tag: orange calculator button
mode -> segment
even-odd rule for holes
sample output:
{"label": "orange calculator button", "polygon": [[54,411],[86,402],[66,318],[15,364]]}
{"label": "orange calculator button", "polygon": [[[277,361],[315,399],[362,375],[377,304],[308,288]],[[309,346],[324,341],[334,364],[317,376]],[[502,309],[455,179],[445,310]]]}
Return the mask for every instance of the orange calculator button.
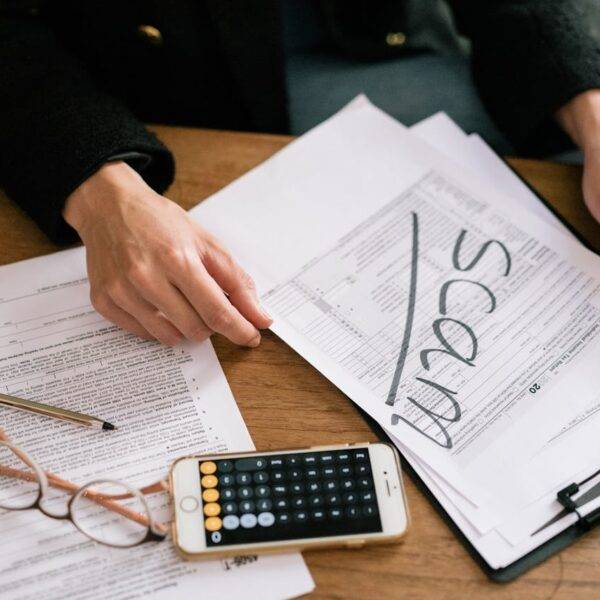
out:
{"label": "orange calculator button", "polygon": [[206,519],[204,524],[205,524],[206,531],[207,530],[212,532],[217,531],[222,528],[222,521],[219,517],[213,516]]}
{"label": "orange calculator button", "polygon": [[215,503],[209,503],[204,505],[204,514],[208,517],[214,517],[220,514],[221,510],[221,508],[219,504]]}
{"label": "orange calculator button", "polygon": [[212,488],[211,489],[207,489],[202,493],[202,497],[203,501],[208,503],[215,502],[219,499],[219,493],[216,489]]}
{"label": "orange calculator button", "polygon": [[217,469],[217,467],[215,463],[211,461],[205,461],[207,462],[202,462],[200,465],[200,470],[203,475],[210,475],[215,473]]}
{"label": "orange calculator button", "polygon": [[217,486],[218,480],[214,475],[204,475],[201,480],[201,484],[203,488],[213,488]]}

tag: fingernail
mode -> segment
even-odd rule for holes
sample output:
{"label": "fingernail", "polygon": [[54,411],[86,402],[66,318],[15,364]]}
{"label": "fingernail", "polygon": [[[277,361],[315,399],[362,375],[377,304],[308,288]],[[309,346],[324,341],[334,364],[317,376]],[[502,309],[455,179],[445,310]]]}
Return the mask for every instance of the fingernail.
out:
{"label": "fingernail", "polygon": [[247,346],[253,348],[257,347],[260,344],[261,338],[260,334],[258,334],[249,342],[248,342]]}
{"label": "fingernail", "polygon": [[261,313],[264,318],[271,321],[273,320],[270,314],[261,306]]}

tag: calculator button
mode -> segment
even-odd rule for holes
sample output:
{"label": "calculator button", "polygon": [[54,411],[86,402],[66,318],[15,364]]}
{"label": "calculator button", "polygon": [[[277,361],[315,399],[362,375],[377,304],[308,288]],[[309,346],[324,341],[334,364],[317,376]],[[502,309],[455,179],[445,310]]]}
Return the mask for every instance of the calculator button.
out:
{"label": "calculator button", "polygon": [[350,453],[346,451],[338,453],[337,457],[337,461],[341,463],[345,463],[349,461],[350,459]]}
{"label": "calculator button", "polygon": [[357,480],[358,487],[363,489],[367,489],[372,487],[372,481],[370,478],[364,477],[366,478],[361,478]]}
{"label": "calculator button", "polygon": [[326,491],[331,492],[337,490],[338,486],[338,484],[336,480],[328,480],[323,483],[323,490]]}
{"label": "calculator button", "polygon": [[222,525],[222,520],[218,517],[214,516],[206,519],[204,523],[206,530],[211,532],[220,530]]}
{"label": "calculator button", "polygon": [[324,504],[324,500],[323,496],[317,495],[311,495],[313,496],[309,496],[308,501],[309,506],[314,507],[320,506]]}
{"label": "calculator button", "polygon": [[254,473],[253,478],[254,483],[261,484],[265,483],[269,480],[269,476],[266,472],[262,471],[261,471]]}
{"label": "calculator button", "polygon": [[321,487],[321,486],[319,482],[309,482],[306,487],[308,492],[313,493],[320,491]]}
{"label": "calculator button", "polygon": [[317,521],[321,521],[325,519],[325,511],[323,510],[313,510],[315,511],[311,511],[310,516],[312,520]]}
{"label": "calculator button", "polygon": [[346,491],[350,490],[354,488],[354,481],[351,479],[346,479],[341,482],[341,486],[340,486],[342,490]]}
{"label": "calculator button", "polygon": [[239,503],[239,509],[241,513],[250,513],[254,512],[255,508],[255,503],[251,500],[245,500]]}
{"label": "calculator button", "polygon": [[228,460],[221,460],[223,461],[218,461],[217,465],[217,469],[219,473],[229,473],[233,470],[234,466],[232,461]]}
{"label": "calculator button", "polygon": [[223,522],[223,527],[228,530],[234,530],[238,528],[240,524],[240,519],[235,515],[228,515],[224,517]]}
{"label": "calculator button", "polygon": [[234,475],[226,474],[225,475],[221,475],[219,479],[220,484],[222,487],[226,487],[234,485],[235,481]]}
{"label": "calculator button", "polygon": [[345,504],[354,504],[357,502],[358,498],[356,493],[354,492],[349,492],[345,494],[344,493],[343,499]]}
{"label": "calculator button", "polygon": [[282,496],[287,494],[287,486],[283,485],[277,485],[272,487],[272,489],[273,495],[278,496]]}
{"label": "calculator button", "polygon": [[226,515],[234,514],[236,513],[238,508],[236,503],[234,502],[225,502],[222,507],[223,513],[228,514]]}
{"label": "calculator button", "polygon": [[280,513],[276,516],[278,524],[282,525],[286,525],[290,523],[291,521],[290,515],[287,513]]}
{"label": "calculator button", "polygon": [[217,469],[217,465],[214,462],[210,461],[205,461],[207,462],[202,462],[200,465],[200,472],[204,475],[211,475],[215,473]]}
{"label": "calculator button", "polygon": [[240,487],[238,490],[238,498],[243,499],[247,499],[252,498],[253,494],[253,492],[252,488],[248,487]]}
{"label": "calculator button", "polygon": [[218,480],[214,475],[206,475],[202,477],[201,482],[201,486],[204,488],[213,488],[217,486]]}
{"label": "calculator button", "polygon": [[293,508],[304,508],[306,504],[306,501],[304,497],[296,497],[292,499],[291,504]]}
{"label": "calculator button", "polygon": [[247,471],[256,471],[264,469],[267,465],[267,462],[265,458],[250,457],[238,459],[234,463],[235,469],[242,472]]}
{"label": "calculator button", "polygon": [[362,502],[370,502],[374,500],[375,496],[374,492],[370,491],[366,491],[361,493],[360,497]]}
{"label": "calculator button", "polygon": [[302,523],[307,521],[308,517],[308,513],[305,511],[298,511],[293,513],[293,517],[295,522]]}
{"label": "calculator button", "polygon": [[337,505],[340,503],[341,499],[339,495],[337,494],[330,494],[326,496],[326,501],[328,505]]}
{"label": "calculator button", "polygon": [[348,476],[352,475],[352,467],[348,465],[345,465],[341,467],[340,466],[339,471],[340,475],[344,476]]}
{"label": "calculator button", "polygon": [[358,518],[360,515],[360,511],[358,507],[354,506],[351,506],[347,507],[345,512],[347,517],[352,518]]}
{"label": "calculator button", "polygon": [[322,471],[322,476],[326,478],[327,477],[332,477],[336,476],[336,471],[334,467],[324,467]]}
{"label": "calculator button", "polygon": [[339,520],[342,516],[342,509],[333,508],[328,511],[328,513],[329,517],[334,520]]}
{"label": "calculator button", "polygon": [[285,473],[282,471],[273,471],[271,474],[271,478],[273,482],[281,482],[285,480]]}
{"label": "calculator button", "polygon": [[269,499],[261,499],[256,502],[257,510],[263,512],[267,512],[271,510],[272,508],[272,501]]}
{"label": "calculator button", "polygon": [[300,457],[296,456],[287,456],[286,459],[286,463],[288,466],[295,467],[300,466],[301,462],[301,461]]}
{"label": "calculator button", "polygon": [[221,490],[221,498],[224,500],[233,500],[235,497],[235,490],[232,488],[225,488]]}
{"label": "calculator button", "polygon": [[219,504],[215,503],[209,503],[204,505],[203,509],[204,513],[207,517],[215,517],[219,515],[221,511],[221,507]]}
{"label": "calculator button", "polygon": [[370,472],[370,468],[368,464],[358,464],[355,471],[356,475],[368,475]]}
{"label": "calculator button", "polygon": [[333,463],[334,459],[334,455],[329,453],[325,453],[327,454],[321,454],[320,456],[320,460],[321,464],[327,465]]}
{"label": "calculator button", "polygon": [[256,497],[260,498],[264,498],[269,496],[270,494],[270,490],[269,486],[262,485],[255,487],[255,493]]}
{"label": "calculator button", "polygon": [[275,501],[275,507],[278,509],[287,509],[289,505],[288,500],[283,498],[282,498]]}
{"label": "calculator button", "polygon": [[304,465],[308,466],[312,466],[317,464],[317,457],[314,455],[304,455],[303,459]]}
{"label": "calculator button", "polygon": [[214,531],[211,535],[211,539],[213,542],[214,543],[220,543],[222,539],[221,533],[218,531]]}
{"label": "calculator button", "polygon": [[304,487],[302,483],[294,483],[289,486],[291,493],[295,494],[299,494],[303,493],[304,489]]}
{"label": "calculator button", "polygon": [[302,471],[299,469],[293,469],[288,472],[288,476],[289,480],[294,481],[298,480],[302,478]]}
{"label": "calculator button", "polygon": [[306,473],[306,477],[309,479],[315,479],[319,477],[319,471],[320,470],[311,468],[312,469],[307,469]]}
{"label": "calculator button", "polygon": [[273,514],[269,512],[263,512],[258,515],[258,524],[263,527],[269,527],[274,524],[275,520],[275,518]]}
{"label": "calculator button", "polygon": [[203,491],[202,496],[203,501],[208,503],[215,502],[219,499],[219,492],[214,488],[210,488],[212,489],[207,489]]}
{"label": "calculator button", "polygon": [[356,450],[354,453],[354,457],[355,461],[359,462],[366,461],[368,452],[365,450]]}
{"label": "calculator button", "polygon": [[241,472],[243,473],[238,473],[236,476],[236,481],[238,485],[247,485],[251,483],[252,482],[252,478],[250,474],[249,473]]}
{"label": "calculator button", "polygon": [[374,505],[366,505],[362,507],[362,512],[365,517],[369,517],[377,515],[378,510],[376,506]]}
{"label": "calculator button", "polygon": [[278,458],[272,457],[273,458],[269,458],[269,466],[272,468],[279,468],[283,466],[284,462],[282,458]]}
{"label": "calculator button", "polygon": [[245,514],[241,516],[240,521],[241,526],[244,528],[252,528],[256,526],[257,522],[257,518],[255,514],[254,514],[248,513],[250,514]]}

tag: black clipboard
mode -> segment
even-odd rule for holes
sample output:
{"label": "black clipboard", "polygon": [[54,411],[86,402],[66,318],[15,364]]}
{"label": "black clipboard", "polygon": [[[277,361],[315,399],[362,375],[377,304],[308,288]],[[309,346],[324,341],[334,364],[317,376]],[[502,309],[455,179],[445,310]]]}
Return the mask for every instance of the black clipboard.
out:
{"label": "black clipboard", "polygon": [[[473,559],[490,579],[499,583],[506,583],[515,579],[529,570],[565,548],[589,531],[593,525],[586,519],[581,519],[514,562],[504,567],[497,569],[492,568],[466,537],[431,491],[400,452],[403,471],[407,472],[418,489],[422,492]],[[501,157],[499,157],[511,170],[535,195],[573,234],[581,244],[593,252],[600,255],[585,238],[564,219],[545,198],[544,198]],[[395,444],[380,425],[361,408],[352,402],[367,423],[380,440]],[[600,523],[600,509],[594,513],[597,518],[594,525]]]}

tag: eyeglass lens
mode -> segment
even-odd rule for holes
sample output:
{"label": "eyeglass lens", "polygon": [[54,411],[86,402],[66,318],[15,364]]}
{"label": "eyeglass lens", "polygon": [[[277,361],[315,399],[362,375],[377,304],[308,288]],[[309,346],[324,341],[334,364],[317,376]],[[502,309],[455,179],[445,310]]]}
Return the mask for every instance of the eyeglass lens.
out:
{"label": "eyeglass lens", "polygon": [[149,532],[149,517],[147,508],[140,496],[131,488],[119,482],[109,481],[93,482],[81,489],[73,499],[71,506],[71,512],[72,520],[81,531],[93,539],[104,544],[123,547],[132,546],[142,541]]}

